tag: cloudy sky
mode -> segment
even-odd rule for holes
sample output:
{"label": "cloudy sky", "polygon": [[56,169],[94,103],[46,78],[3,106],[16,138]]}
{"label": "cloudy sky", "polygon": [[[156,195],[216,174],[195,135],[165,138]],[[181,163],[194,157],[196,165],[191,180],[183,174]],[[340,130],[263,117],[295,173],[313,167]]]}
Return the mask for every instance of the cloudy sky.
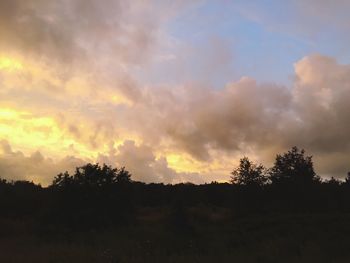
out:
{"label": "cloudy sky", "polygon": [[350,2],[345,0],[324,1],[320,0],[252,1],[202,0],[0,0],[0,177],[10,179],[26,179],[47,185],[58,172],[72,169],[87,162],[106,163],[115,166],[126,166],[136,181],[173,183],[190,181],[196,183],[228,180],[232,169],[243,155],[248,156],[255,161],[271,165],[276,153],[284,152],[295,145],[305,149],[308,154],[313,155],[317,172],[322,176],[344,177],[350,168],[350,34]]}

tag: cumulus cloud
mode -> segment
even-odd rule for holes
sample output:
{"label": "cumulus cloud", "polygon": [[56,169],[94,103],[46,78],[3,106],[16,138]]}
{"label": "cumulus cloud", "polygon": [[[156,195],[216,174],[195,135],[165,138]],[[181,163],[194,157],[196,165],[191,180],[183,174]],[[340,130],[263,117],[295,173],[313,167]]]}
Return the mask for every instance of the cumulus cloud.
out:
{"label": "cumulus cloud", "polygon": [[[135,58],[139,59],[145,53],[148,43],[152,41],[152,28],[146,16],[144,21],[135,15],[141,15],[148,16],[143,1],[137,1],[132,5],[128,2],[116,0],[90,1],[83,1],[79,0],[71,1],[62,0],[58,1],[31,0],[27,1],[20,0],[10,1],[5,0],[0,2],[0,32],[2,36],[1,49],[27,50],[26,54],[32,54],[49,59],[68,62],[81,59],[89,55],[92,50],[96,55],[107,50],[118,56],[118,60],[132,62]],[[114,37],[121,34],[123,37]]]}
{"label": "cumulus cloud", "polygon": [[[345,176],[349,161],[350,145],[349,139],[350,128],[348,117],[350,113],[349,101],[350,95],[350,66],[337,63],[335,59],[328,57],[316,55],[306,57],[297,63],[295,65],[297,80],[294,91],[295,105],[295,110],[298,117],[298,123],[292,133],[287,135],[286,138],[291,138],[293,142],[301,144],[306,148],[315,153],[316,160],[320,158],[320,173],[323,170],[328,174],[335,174],[331,172],[338,169],[337,176]],[[339,155],[345,156],[339,159]]]}
{"label": "cumulus cloud", "polygon": [[[345,156],[349,154],[349,144],[348,137],[350,124],[347,120],[350,113],[348,102],[350,95],[350,66],[338,64],[335,60],[329,57],[318,55],[311,55],[302,59],[295,64],[295,82],[292,88],[270,84],[258,84],[253,79],[243,78],[237,82],[229,84],[221,90],[192,86],[175,87],[149,91],[144,96],[144,101],[130,110],[130,122],[134,122],[134,129],[142,129],[144,136],[149,139],[157,140],[169,138],[171,147],[187,152],[199,160],[207,162],[212,162],[212,150],[228,153],[250,152],[271,163],[276,153],[287,149],[295,145],[305,148],[318,159],[324,160],[328,155],[330,159],[327,165],[322,164],[317,165],[319,173],[327,175],[333,170],[331,160],[336,159],[340,152]],[[342,173],[338,172],[338,176],[346,174],[345,168],[347,158],[341,158],[343,163],[339,165],[339,160],[335,161],[339,167],[343,167]]]}
{"label": "cumulus cloud", "polygon": [[302,132],[304,136],[298,139],[306,145],[314,150],[321,151],[335,151],[348,149],[349,145],[347,138],[349,131],[349,125],[347,121],[347,116],[349,116],[350,110],[348,106],[348,100],[350,93],[349,85],[350,81],[349,75],[350,69],[349,65],[341,65],[331,58],[318,55],[314,55],[305,58],[295,64],[297,80],[293,92],[295,103],[295,110],[299,120],[298,130],[294,131],[294,136],[298,138],[297,134]]}
{"label": "cumulus cloud", "polygon": [[74,168],[84,164],[85,160],[71,156],[67,156],[60,160],[55,161],[49,158],[44,157],[41,153],[37,151],[28,156],[19,151],[13,151],[10,145],[7,141],[2,140],[0,143],[0,177],[4,179],[13,180],[27,180],[46,185],[51,183],[54,176],[61,172],[66,171],[72,172]]}
{"label": "cumulus cloud", "polygon": [[[285,87],[274,85],[259,85],[252,79],[243,77],[240,81],[227,85],[223,90],[216,90],[190,86],[160,90],[147,93],[142,104],[134,107],[129,114],[135,114],[129,119],[137,125],[141,125],[149,138],[161,134],[172,139],[175,147],[191,154],[201,160],[210,160],[209,150],[240,150],[248,144],[270,144],[275,138],[271,134],[271,130],[278,124],[277,120],[288,118],[292,97],[290,93]],[[141,110],[148,113],[144,115],[140,114]],[[276,133],[280,129],[276,127]]]}
{"label": "cumulus cloud", "polygon": [[111,148],[108,156],[99,155],[99,161],[104,163],[115,164],[127,167],[132,174],[133,180],[148,182],[177,183],[190,181],[198,183],[205,182],[198,173],[179,173],[168,166],[168,163],[165,157],[156,158],[151,147],[144,145],[136,145],[134,141],[127,140],[116,149]]}
{"label": "cumulus cloud", "polygon": [[[198,182],[209,180],[206,173],[179,173],[169,166],[167,155],[169,151],[185,153],[210,167],[213,163],[224,156],[227,161],[231,155],[237,157],[240,153],[252,154],[259,159],[271,163],[276,153],[283,151],[294,145],[302,147],[315,156],[316,169],[323,176],[335,175],[340,177],[346,175],[350,145],[348,138],[350,132],[348,99],[350,95],[350,66],[337,63],[333,58],[318,55],[310,55],[295,63],[295,82],[293,88],[288,88],[274,84],[259,84],[252,79],[246,77],[219,90],[194,86],[164,87],[151,87],[142,89],[139,101],[123,109],[102,111],[110,115],[94,129],[84,132],[84,127],[71,123],[63,127],[69,127],[67,132],[83,144],[88,144],[99,153],[96,160],[114,165],[126,166],[134,175],[134,179],[149,182],[179,182],[191,180]],[[37,153],[27,158],[19,153],[14,153],[9,145],[3,144],[3,153],[6,158],[13,156],[23,158],[23,163],[38,162],[52,168],[51,161]],[[139,139],[138,143],[125,137],[120,146],[114,146],[118,133],[112,129],[116,126],[123,126],[124,131],[135,134]],[[109,149],[98,148],[102,144]],[[11,170],[8,165],[3,170]],[[84,133],[85,139],[80,138]],[[57,167],[64,167],[62,163]],[[17,164],[11,163],[14,168]],[[210,171],[215,173],[215,169]]]}

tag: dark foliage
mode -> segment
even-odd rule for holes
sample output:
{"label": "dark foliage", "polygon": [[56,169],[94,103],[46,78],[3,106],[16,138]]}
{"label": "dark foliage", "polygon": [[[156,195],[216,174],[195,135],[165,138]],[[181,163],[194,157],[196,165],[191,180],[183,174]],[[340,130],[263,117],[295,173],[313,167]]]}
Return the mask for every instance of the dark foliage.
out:
{"label": "dark foliage", "polygon": [[261,186],[265,184],[267,180],[266,175],[265,177],[266,169],[263,165],[257,165],[250,161],[248,157],[243,157],[245,158],[240,159],[240,163],[238,167],[233,170],[231,178],[231,183],[240,185],[253,186]]}
{"label": "dark foliage", "polygon": [[274,165],[270,170],[270,180],[275,184],[286,184],[305,185],[309,185],[314,182],[319,181],[319,177],[316,174],[313,167],[312,156],[305,156],[305,150],[300,150],[296,147],[294,147],[289,151],[281,155],[279,153],[276,157]]}
{"label": "dark foliage", "polygon": [[95,228],[134,222],[136,211],[143,207],[172,207],[174,216],[179,224],[186,222],[185,212],[189,207],[204,206],[224,207],[230,209],[232,217],[253,213],[343,211],[350,211],[350,204],[347,200],[350,196],[349,177],[343,182],[333,178],[322,182],[315,172],[311,156],[306,156],[304,151],[294,147],[289,152],[277,156],[273,167],[268,170],[264,166],[255,164],[246,157],[242,158],[238,167],[233,170],[231,180],[232,184],[214,182],[210,184],[199,185],[189,184],[166,185],[162,184],[147,184],[132,181],[130,173],[124,168],[113,168],[107,165],[89,164],[77,168],[72,176],[67,172],[57,175],[50,186],[45,188],[30,182],[16,181],[17,182],[0,181],[0,199],[1,215],[8,217],[23,217],[27,216],[38,219],[43,226],[56,225],[78,229]]}
{"label": "dark foliage", "polygon": [[68,172],[62,173],[56,176],[53,181],[51,187],[65,189],[73,187],[78,188],[87,188],[92,189],[109,187],[113,185],[120,184],[127,184],[131,182],[131,175],[123,166],[121,169],[115,168],[103,164],[102,168],[99,164],[87,164],[84,166],[76,168],[75,174],[71,176]]}
{"label": "dark foliage", "polygon": [[105,165],[93,164],[86,164],[86,166],[78,167],[72,176],[67,172],[57,175],[54,179],[52,184],[48,189],[51,204],[48,208],[49,213],[47,213],[45,220],[68,227],[72,227],[75,229],[99,228],[122,223],[127,223],[131,218],[133,207],[131,204],[131,174],[123,167],[119,169]]}

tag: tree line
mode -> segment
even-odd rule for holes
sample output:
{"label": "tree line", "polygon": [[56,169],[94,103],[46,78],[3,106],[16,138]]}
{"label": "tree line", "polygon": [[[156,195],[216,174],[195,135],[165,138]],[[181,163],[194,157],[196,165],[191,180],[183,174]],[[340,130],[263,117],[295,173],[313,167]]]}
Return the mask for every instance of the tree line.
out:
{"label": "tree line", "polygon": [[131,173],[124,167],[114,168],[105,164],[88,164],[76,168],[75,172],[71,174],[67,172],[61,173],[54,177],[53,181],[47,188],[27,181],[12,181],[0,180],[0,218],[31,218],[40,225],[48,228],[60,226],[69,227],[76,229],[102,226],[126,224],[137,222],[139,208],[161,207],[180,222],[184,222],[184,216],[189,207],[215,207],[228,209],[231,217],[237,217],[249,214],[268,213],[317,213],[350,212],[350,173],[344,182],[333,178],[323,181],[314,170],[312,157],[306,155],[304,150],[294,147],[284,154],[278,154],[272,167],[267,169],[263,165],[254,163],[247,157],[243,157],[237,166],[232,170],[230,183],[221,183],[213,182],[208,184],[196,185],[189,183],[182,183],[173,185],[160,183],[145,184],[141,182],[133,181]]}
{"label": "tree line", "polygon": [[312,160],[312,156],[305,156],[305,152],[302,148],[300,151],[297,147],[294,147],[286,153],[277,155],[273,167],[269,169],[265,168],[262,164],[256,164],[250,161],[248,157],[243,157],[240,161],[239,166],[233,170],[231,178],[231,183],[241,185],[254,186],[262,186],[266,184],[283,185],[295,186],[300,185],[306,186],[311,184],[320,182],[321,178],[315,173]]}

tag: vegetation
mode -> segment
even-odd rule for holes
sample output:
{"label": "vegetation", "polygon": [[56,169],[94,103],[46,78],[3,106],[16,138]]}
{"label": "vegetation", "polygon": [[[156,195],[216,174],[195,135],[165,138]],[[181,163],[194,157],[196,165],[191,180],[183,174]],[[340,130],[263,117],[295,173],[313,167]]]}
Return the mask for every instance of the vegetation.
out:
{"label": "vegetation", "polygon": [[296,147],[294,147],[289,151],[282,155],[277,154],[274,166],[270,169],[270,178],[273,184],[286,184],[309,185],[314,182],[321,180],[316,174],[313,167],[312,156],[305,156],[305,150],[300,150]]}
{"label": "vegetation", "polygon": [[262,165],[257,165],[250,161],[249,158],[245,157],[240,160],[240,163],[238,167],[233,170],[231,179],[231,183],[234,184],[240,185],[244,185],[248,186],[249,185],[261,186],[265,184],[268,178],[267,178],[265,174],[266,172],[266,168]]}
{"label": "vegetation", "polygon": [[242,158],[238,166],[233,169],[230,183],[214,183],[200,185],[186,184],[167,185],[161,184],[148,184],[132,181],[130,173],[124,168],[113,168],[107,165],[89,164],[77,168],[72,175],[67,172],[57,175],[49,187],[42,187],[31,182],[0,180],[0,232],[1,262],[210,262],[214,261],[223,262],[235,261],[242,262],[349,262],[350,254],[347,244],[350,240],[350,173],[344,182],[336,179],[322,180],[315,173],[311,156],[306,156],[304,151],[294,147],[288,152],[278,155],[272,168],[268,169],[260,164],[255,164],[246,157]]}

